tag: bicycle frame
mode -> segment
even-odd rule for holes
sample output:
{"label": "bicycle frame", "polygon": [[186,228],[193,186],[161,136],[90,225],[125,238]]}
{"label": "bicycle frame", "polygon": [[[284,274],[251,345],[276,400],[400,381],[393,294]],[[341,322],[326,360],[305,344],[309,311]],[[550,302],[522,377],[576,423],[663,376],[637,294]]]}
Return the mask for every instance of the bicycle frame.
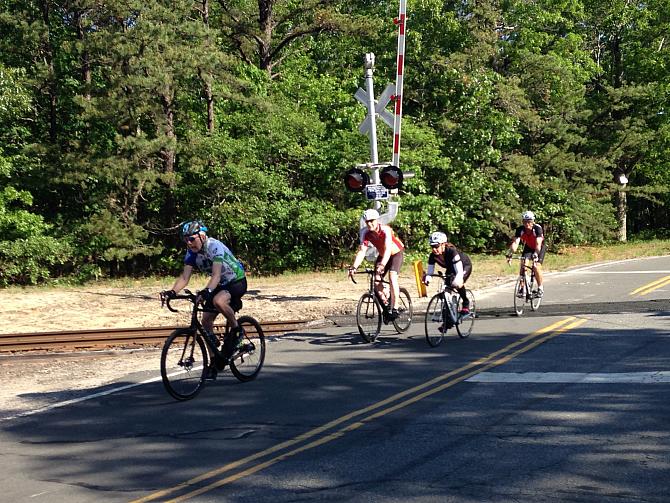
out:
{"label": "bicycle frame", "polygon": [[[213,345],[209,338],[205,336],[205,330],[198,316],[201,313],[207,312],[220,314],[218,310],[205,308],[203,304],[197,302],[197,296],[189,290],[184,290],[184,294],[176,296],[172,298],[161,299],[162,303],[172,312],[178,312],[178,310],[173,308],[170,304],[171,300],[189,300],[193,305],[190,328],[196,332],[196,336],[193,341],[191,348],[195,343],[195,341],[198,336],[203,340],[215,363],[218,363],[225,359],[222,351],[221,351]],[[223,338],[225,339],[229,333],[229,328],[226,322]]]}
{"label": "bicycle frame", "polygon": [[424,322],[427,342],[433,347],[439,346],[448,330],[455,326],[456,331],[461,339],[469,337],[472,331],[476,314],[476,305],[474,295],[471,290],[465,289],[470,308],[467,314],[461,315],[459,309],[461,302],[460,291],[451,285],[453,276],[439,273],[430,275],[440,277],[437,291],[429,301]]}
{"label": "bicycle frame", "polygon": [[539,308],[541,301],[541,297],[537,296],[533,290],[536,279],[536,268],[535,261],[527,256],[523,255],[519,257],[520,263],[519,276],[514,287],[514,307],[515,311],[518,316],[522,315],[524,310],[524,304],[530,303],[531,310],[535,311]]}
{"label": "bicycle frame", "polygon": [[[391,322],[398,333],[406,332],[412,323],[413,309],[410,294],[406,288],[399,287],[397,300],[398,314],[392,313],[391,297],[390,292],[382,294],[378,292],[376,287],[379,283],[384,287],[391,282],[383,278],[377,279],[377,274],[375,269],[366,268],[364,272],[357,273],[369,275],[368,289],[359,300],[356,312],[356,319],[359,332],[366,342],[373,342],[380,333],[382,323],[387,326]],[[350,277],[353,283],[357,284],[352,273]]]}
{"label": "bicycle frame", "polygon": [[[460,321],[457,313],[458,307],[458,296],[460,295],[456,289],[445,281],[449,278],[439,270],[436,274],[430,276],[437,276],[440,282],[437,289],[438,294],[442,296],[444,300],[444,306],[448,309],[444,309],[449,313],[448,317],[454,326],[459,324]],[[443,313],[443,317],[446,318]]]}
{"label": "bicycle frame", "polygon": [[[383,299],[375,287],[378,281],[382,285],[382,289],[385,285],[389,285],[390,289],[390,281],[385,279],[382,276],[379,281],[375,279],[378,275],[374,269],[366,268],[365,273],[369,275],[368,288],[368,293],[376,297],[385,313],[389,311],[390,299],[390,291],[387,299]],[[351,279],[354,284],[358,284],[352,276]]]}
{"label": "bicycle frame", "polygon": [[[532,259],[521,255],[520,260],[520,273],[522,270],[522,274],[519,275],[524,278],[524,285],[526,300],[530,300],[532,297],[531,286],[536,282],[535,276],[536,272],[535,263]],[[530,261],[531,265],[527,265]],[[530,269],[530,273],[528,272]]]}
{"label": "bicycle frame", "polygon": [[[161,294],[162,303],[171,311],[177,312],[170,304],[171,300],[178,299],[188,300],[193,304],[190,326],[176,329],[165,341],[161,355],[161,376],[167,392],[178,400],[187,400],[197,395],[204,384],[205,380],[215,380],[218,371],[222,371],[227,365],[238,381],[247,382],[255,379],[262,367],[265,357],[265,339],[260,322],[249,316],[241,316],[237,318],[240,337],[231,341],[231,329],[227,323],[222,337],[212,340],[204,328],[198,314],[208,312],[218,314],[218,311],[205,307],[192,292],[185,290],[185,294],[167,298]],[[224,343],[219,350],[219,338]],[[239,307],[233,309],[238,313]]]}

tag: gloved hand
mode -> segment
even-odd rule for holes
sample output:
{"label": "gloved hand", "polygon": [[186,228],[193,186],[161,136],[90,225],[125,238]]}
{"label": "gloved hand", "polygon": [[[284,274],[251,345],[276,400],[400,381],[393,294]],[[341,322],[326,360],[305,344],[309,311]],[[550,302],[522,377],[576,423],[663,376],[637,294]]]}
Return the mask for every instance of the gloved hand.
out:
{"label": "gloved hand", "polygon": [[427,286],[429,285],[430,281],[430,276],[429,276],[425,273],[424,273],[422,278],[422,282]]}
{"label": "gloved hand", "polygon": [[160,294],[161,299],[173,299],[177,296],[176,292],[172,289],[168,290],[163,290]]}
{"label": "gloved hand", "polygon": [[380,263],[376,265],[376,273],[380,275],[383,275],[384,273],[385,266]]}
{"label": "gloved hand", "polygon": [[198,292],[198,296],[201,303],[207,303],[212,297],[213,292],[210,288],[206,288]]}
{"label": "gloved hand", "polygon": [[538,259],[538,255],[537,253],[533,253],[532,256],[533,261],[536,262]]}

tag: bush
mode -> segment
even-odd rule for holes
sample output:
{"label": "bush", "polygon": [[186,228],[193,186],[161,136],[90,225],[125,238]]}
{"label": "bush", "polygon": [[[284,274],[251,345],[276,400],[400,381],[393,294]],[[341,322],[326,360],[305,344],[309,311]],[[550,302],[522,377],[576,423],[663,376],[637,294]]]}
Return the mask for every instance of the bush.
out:
{"label": "bush", "polygon": [[31,236],[31,237],[9,241],[0,241],[0,286],[7,286],[11,284],[32,285],[51,277],[51,268],[69,262],[72,256],[72,248],[69,243],[47,236]]}

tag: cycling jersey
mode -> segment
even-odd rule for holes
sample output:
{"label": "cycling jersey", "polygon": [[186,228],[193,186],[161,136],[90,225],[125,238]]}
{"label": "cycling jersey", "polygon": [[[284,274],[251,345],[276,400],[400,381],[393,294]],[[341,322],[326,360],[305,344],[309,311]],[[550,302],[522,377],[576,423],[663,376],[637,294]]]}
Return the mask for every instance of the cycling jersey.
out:
{"label": "cycling jersey", "polygon": [[383,256],[386,250],[386,246],[390,246],[390,251],[391,257],[404,249],[404,245],[400,239],[395,234],[391,227],[387,225],[380,224],[377,231],[371,231],[364,227],[360,230],[360,240],[361,244],[367,246],[371,244],[376,248],[380,256]]}
{"label": "cycling jersey", "polygon": [[435,253],[431,253],[428,259],[428,265],[427,274],[432,276],[436,264],[445,268],[448,275],[458,276],[459,274],[463,274],[463,281],[466,281],[472,272],[472,263],[470,257],[453,246],[447,246],[443,254],[436,255]]}
{"label": "cycling jersey", "polygon": [[221,275],[219,285],[224,286],[241,279],[245,278],[245,272],[242,264],[236,258],[227,246],[214,238],[208,237],[199,252],[194,252],[188,249],[183,263],[197,268],[201,271],[211,275],[213,263],[222,263]]}
{"label": "cycling jersey", "polygon": [[[526,230],[525,226],[519,226],[516,230],[515,235],[515,239],[519,238],[524,244],[523,254],[537,252],[537,238],[544,237],[542,228],[539,224],[534,224],[530,229]],[[543,240],[541,249],[545,249],[545,241]]]}

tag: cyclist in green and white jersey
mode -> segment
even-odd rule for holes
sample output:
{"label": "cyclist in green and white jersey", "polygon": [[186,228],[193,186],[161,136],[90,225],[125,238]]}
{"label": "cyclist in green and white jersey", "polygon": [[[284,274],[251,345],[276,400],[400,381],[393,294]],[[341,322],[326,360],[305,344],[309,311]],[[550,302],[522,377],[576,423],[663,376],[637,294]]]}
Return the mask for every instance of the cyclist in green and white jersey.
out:
{"label": "cyclist in green and white jersey", "polygon": [[[224,315],[231,330],[231,337],[226,338],[224,350],[224,354],[230,355],[237,339],[239,328],[235,315],[235,311],[241,309],[241,299],[247,290],[247,282],[243,266],[228,247],[220,241],[206,235],[207,228],[201,221],[189,221],[179,225],[180,239],[186,244],[187,250],[184,261],[184,268],[180,276],[176,278],[171,290],[164,292],[165,296],[172,297],[182,289],[186,287],[191,277],[194,267],[210,275],[209,281],[204,289],[198,293],[206,308],[214,308]],[[218,313],[204,312],[201,323],[215,344],[216,340],[213,335],[213,324]]]}

